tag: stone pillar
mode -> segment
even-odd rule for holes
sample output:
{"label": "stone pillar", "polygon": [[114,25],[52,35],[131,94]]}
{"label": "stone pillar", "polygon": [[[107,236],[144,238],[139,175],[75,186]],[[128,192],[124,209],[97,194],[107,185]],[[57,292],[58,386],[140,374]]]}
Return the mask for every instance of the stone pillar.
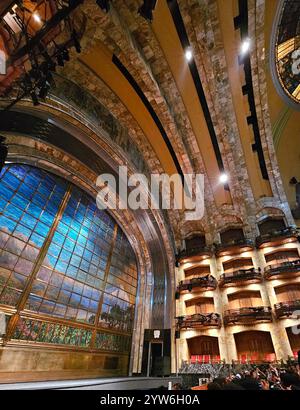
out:
{"label": "stone pillar", "polygon": [[219,348],[221,360],[225,360],[226,363],[229,363],[230,361],[228,353],[227,340],[226,332],[224,327],[222,327],[219,332],[218,342],[219,344]]}
{"label": "stone pillar", "polygon": [[238,358],[238,357],[235,340],[234,338],[234,334],[230,332],[227,329],[226,336],[226,341],[228,357],[228,363],[231,363],[233,359],[234,360],[237,360]]}
{"label": "stone pillar", "polygon": [[292,356],[293,354],[289,341],[286,330],[282,324],[278,322],[279,323],[273,323],[273,325],[271,329],[271,336],[277,360],[282,360],[280,359],[287,360],[288,356]]}

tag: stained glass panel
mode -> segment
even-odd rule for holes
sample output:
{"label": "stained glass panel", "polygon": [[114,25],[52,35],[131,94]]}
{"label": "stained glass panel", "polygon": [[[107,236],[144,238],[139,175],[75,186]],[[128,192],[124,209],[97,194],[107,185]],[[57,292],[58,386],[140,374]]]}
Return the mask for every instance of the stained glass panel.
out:
{"label": "stained glass panel", "polygon": [[[0,177],[1,188],[0,193],[0,304],[15,306],[19,299],[42,246],[53,222],[66,188],[66,183],[59,178],[50,176],[43,170],[21,165],[10,165],[3,168]],[[47,180],[47,189],[43,188]]]}

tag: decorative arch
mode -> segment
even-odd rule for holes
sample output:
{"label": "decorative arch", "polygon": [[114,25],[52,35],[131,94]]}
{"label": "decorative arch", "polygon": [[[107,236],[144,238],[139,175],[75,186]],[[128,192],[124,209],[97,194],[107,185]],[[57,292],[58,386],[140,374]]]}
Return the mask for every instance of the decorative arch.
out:
{"label": "decorative arch", "polygon": [[243,331],[234,333],[234,338],[235,340],[238,358],[241,363],[252,362],[271,362],[276,359],[275,352],[270,332],[266,331],[258,331],[251,330],[247,331]]}

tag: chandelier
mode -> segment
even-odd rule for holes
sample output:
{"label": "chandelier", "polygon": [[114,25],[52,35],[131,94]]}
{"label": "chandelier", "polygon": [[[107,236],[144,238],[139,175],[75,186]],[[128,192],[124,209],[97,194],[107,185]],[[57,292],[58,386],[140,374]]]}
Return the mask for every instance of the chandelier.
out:
{"label": "chandelier", "polygon": [[9,105],[3,109],[6,110],[10,108],[24,97],[30,97],[34,105],[38,105],[41,100],[45,100],[51,87],[55,85],[52,74],[58,66],[62,66],[71,59],[69,51],[73,47],[78,53],[82,52],[80,42],[86,26],[86,17],[80,10],[80,6],[85,0],[25,0],[13,1],[1,0],[4,4],[0,6],[1,17],[0,22],[0,97],[11,100]]}

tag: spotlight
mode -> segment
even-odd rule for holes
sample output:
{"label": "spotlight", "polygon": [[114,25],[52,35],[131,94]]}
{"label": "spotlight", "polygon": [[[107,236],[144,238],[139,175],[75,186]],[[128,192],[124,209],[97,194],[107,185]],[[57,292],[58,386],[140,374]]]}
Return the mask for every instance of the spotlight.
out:
{"label": "spotlight", "polygon": [[185,57],[188,62],[192,60],[193,54],[191,48],[187,48],[185,52]]}
{"label": "spotlight", "polygon": [[241,54],[243,55],[247,53],[250,49],[251,42],[249,38],[248,38],[244,40],[241,46]]}
{"label": "spotlight", "polygon": [[228,182],[228,175],[226,173],[222,173],[224,174],[221,174],[219,179],[222,184],[224,184]]}
{"label": "spotlight", "polygon": [[34,106],[35,106],[39,105],[39,101],[35,91],[31,91],[30,95]]}
{"label": "spotlight", "polygon": [[8,153],[8,149],[6,145],[5,144],[5,137],[1,136],[0,137],[0,172],[1,172],[6,160]]}
{"label": "spotlight", "polygon": [[153,19],[153,12],[155,8],[157,1],[158,0],[144,0],[143,4],[138,10],[138,12],[142,17],[151,22]]}
{"label": "spotlight", "polygon": [[74,45],[75,48],[77,53],[81,53],[81,46],[79,41],[78,38],[77,34],[75,30],[73,30],[72,34],[72,38]]}
{"label": "spotlight", "polygon": [[96,3],[101,9],[107,13],[109,12],[110,8],[109,0],[96,0]]}
{"label": "spotlight", "polygon": [[40,14],[34,13],[33,14],[33,18],[35,21],[36,22],[40,24],[42,21],[40,16],[38,15]]}

